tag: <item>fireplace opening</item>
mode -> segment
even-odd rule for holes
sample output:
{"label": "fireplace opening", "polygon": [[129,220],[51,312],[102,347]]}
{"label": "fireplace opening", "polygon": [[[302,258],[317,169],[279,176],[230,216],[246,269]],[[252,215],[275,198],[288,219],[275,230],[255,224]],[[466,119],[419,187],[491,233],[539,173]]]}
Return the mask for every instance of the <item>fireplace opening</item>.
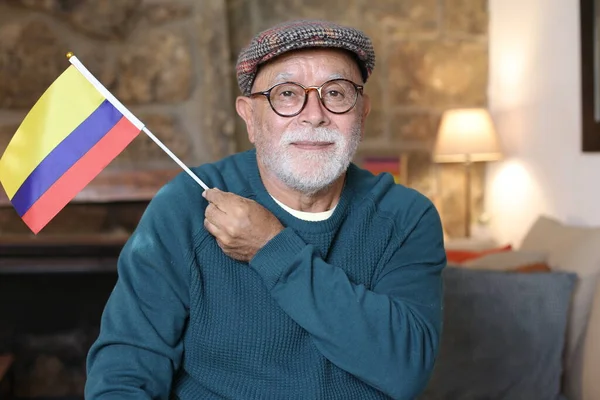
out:
{"label": "fireplace opening", "polygon": [[9,246],[2,244],[0,254],[0,355],[11,354],[13,361],[9,370],[0,382],[0,396],[8,400],[25,399],[82,400],[86,376],[85,363],[89,348],[98,335],[102,310],[117,280],[116,263],[122,242],[114,242],[109,245],[80,246],[82,245],[30,247]]}

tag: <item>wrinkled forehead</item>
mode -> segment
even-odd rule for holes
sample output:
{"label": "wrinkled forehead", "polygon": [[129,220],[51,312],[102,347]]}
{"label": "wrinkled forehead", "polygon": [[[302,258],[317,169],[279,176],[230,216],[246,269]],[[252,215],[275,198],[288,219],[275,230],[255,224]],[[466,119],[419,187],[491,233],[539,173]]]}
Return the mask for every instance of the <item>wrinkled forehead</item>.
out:
{"label": "wrinkled forehead", "polygon": [[[300,63],[306,65],[310,65],[323,70],[326,75],[324,80],[343,78],[350,79],[356,81],[363,80],[360,68],[360,65],[353,54],[347,50],[331,48],[308,48],[288,52],[271,60],[259,66],[256,79],[254,83],[267,81],[268,82],[292,80],[297,77],[299,69],[296,67]],[[316,84],[316,82],[310,82],[309,84]]]}

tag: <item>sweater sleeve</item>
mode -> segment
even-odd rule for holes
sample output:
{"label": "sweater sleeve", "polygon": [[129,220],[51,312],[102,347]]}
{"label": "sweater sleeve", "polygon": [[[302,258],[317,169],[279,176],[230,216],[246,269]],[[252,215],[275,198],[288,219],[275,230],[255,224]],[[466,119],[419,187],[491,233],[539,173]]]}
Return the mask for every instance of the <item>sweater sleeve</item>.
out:
{"label": "sweater sleeve", "polygon": [[422,391],[430,378],[440,341],[442,314],[442,284],[441,273],[446,264],[441,222],[435,207],[429,202],[408,232],[403,235],[402,241],[370,290],[351,282],[343,270],[324,261],[311,245],[307,245],[293,230],[287,228],[263,247],[250,263],[263,277],[274,298],[286,313],[311,334],[316,345],[323,355],[333,363],[370,385],[395,399],[413,399]]}
{"label": "sweater sleeve", "polygon": [[183,230],[174,231],[174,227],[186,225],[179,220],[175,220],[170,189],[162,189],[149,205],[135,231],[122,250],[118,262],[118,279],[103,312],[99,336],[88,353],[85,398],[89,400],[124,399],[168,399],[171,388],[172,378],[182,359],[182,334],[188,315],[189,296],[188,292],[191,246],[187,242]]}

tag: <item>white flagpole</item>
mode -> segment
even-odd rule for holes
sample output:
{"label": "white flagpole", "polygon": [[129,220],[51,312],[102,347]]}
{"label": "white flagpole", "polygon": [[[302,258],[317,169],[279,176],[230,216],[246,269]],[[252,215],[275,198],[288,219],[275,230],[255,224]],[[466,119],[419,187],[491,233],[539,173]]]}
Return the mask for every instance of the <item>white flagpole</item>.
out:
{"label": "white flagpole", "polygon": [[190,176],[201,186],[206,190],[210,188],[198,177],[174,154],[157,138],[144,126],[141,130],[151,139],[164,151]]}
{"label": "white flagpole", "polygon": [[210,188],[196,175],[169,149],[153,134],[147,129],[145,125],[136,117],[97,80],[77,58],[70,51],[67,55],[68,60],[105,98],[135,126],[142,131],[151,139],[193,179],[202,187],[206,190]]}

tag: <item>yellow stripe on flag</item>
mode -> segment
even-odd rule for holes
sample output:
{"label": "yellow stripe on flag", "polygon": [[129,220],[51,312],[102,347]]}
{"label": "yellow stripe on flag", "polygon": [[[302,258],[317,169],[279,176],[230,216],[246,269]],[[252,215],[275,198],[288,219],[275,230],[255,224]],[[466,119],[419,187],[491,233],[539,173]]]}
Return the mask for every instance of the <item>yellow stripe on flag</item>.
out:
{"label": "yellow stripe on flag", "polygon": [[10,142],[0,160],[0,180],[10,200],[39,163],[98,107],[105,99],[94,87],[72,64],[60,75],[44,93],[32,108],[25,118]]}

